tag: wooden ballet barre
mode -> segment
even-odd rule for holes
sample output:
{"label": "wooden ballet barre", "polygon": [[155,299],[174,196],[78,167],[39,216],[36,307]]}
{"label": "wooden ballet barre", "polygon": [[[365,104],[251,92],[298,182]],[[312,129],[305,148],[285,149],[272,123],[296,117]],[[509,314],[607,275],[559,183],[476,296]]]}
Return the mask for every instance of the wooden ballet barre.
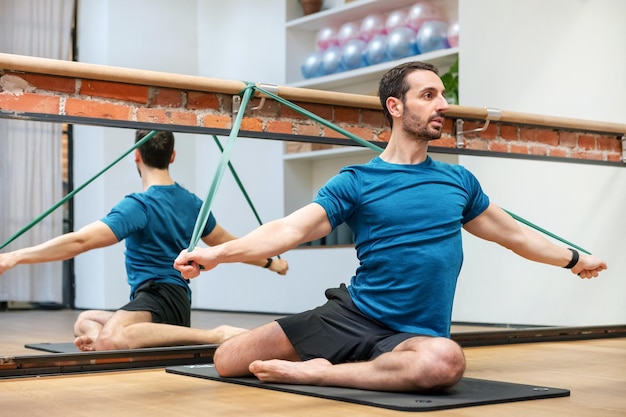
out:
{"label": "wooden ballet barre", "polygon": [[[117,82],[124,83],[228,94],[240,94],[249,84],[245,82],[196,76],[110,66],[10,54],[0,53],[0,71],[7,70]],[[626,124],[549,116],[502,110],[498,123],[524,125],[613,134],[621,136],[626,135]],[[352,107],[380,110],[381,106],[378,97],[374,96],[283,86],[277,86],[278,95],[286,100],[291,101]],[[488,109],[456,105],[451,105],[445,117],[453,119],[462,118],[483,121],[488,119]]]}
{"label": "wooden ballet barre", "polygon": [[[247,82],[178,74],[109,66],[77,62],[0,53],[0,70],[9,70],[70,77],[144,85],[208,92],[228,94],[239,94],[248,86]],[[290,101],[299,101],[322,104],[330,104],[377,109],[381,108],[377,97],[300,88],[280,86],[280,96]]]}
{"label": "wooden ballet barre", "polygon": [[[626,124],[596,121],[541,115],[527,113],[502,110],[498,122],[514,124],[569,129],[579,131],[610,133],[618,135],[622,135],[626,134]],[[460,118],[478,120],[488,120],[488,109],[455,105],[451,105],[449,110],[446,114],[446,118]]]}
{"label": "wooden ballet barre", "polygon": [[246,87],[246,83],[239,81],[234,81],[187,75],[168,73],[153,71],[101,65],[71,61],[59,60],[26,56],[0,53],[0,69],[70,77],[144,85],[215,92],[219,93],[236,94],[240,92]]}

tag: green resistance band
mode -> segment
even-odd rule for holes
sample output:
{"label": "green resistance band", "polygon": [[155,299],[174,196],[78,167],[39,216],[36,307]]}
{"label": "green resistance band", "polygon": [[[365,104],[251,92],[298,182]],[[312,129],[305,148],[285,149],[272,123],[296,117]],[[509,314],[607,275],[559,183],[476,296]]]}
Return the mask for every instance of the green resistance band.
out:
{"label": "green resistance band", "polygon": [[566,240],[538,226],[505,209],[502,209],[506,212],[512,217],[518,221],[531,227],[549,236],[562,242],[571,247],[579,250],[587,254],[591,254],[590,252],[573,243]]}
{"label": "green resistance band", "polygon": [[[228,167],[231,173],[243,195],[252,211],[259,225],[262,225],[263,223],[253,203],[242,182],[234,167],[230,161],[228,163]],[[221,153],[223,153],[224,149],[216,135],[213,135],[213,139]],[[281,259],[280,255],[276,255],[278,259]]]}
{"label": "green resistance band", "polygon": [[83,189],[97,178],[116,164],[134,150],[153,137],[158,132],[152,131],[140,140],[132,147],[118,158],[90,179],[67,195],[42,214],[33,220],[0,245],[0,249],[4,248],[16,239],[53,212],[59,207],[72,198],[77,193]]}
{"label": "green resistance band", "polygon": [[[320,123],[344,135],[354,141],[362,145],[370,148],[380,153],[384,150],[378,146],[360,138],[348,131],[332,124],[307,110],[300,107],[260,87],[256,87],[257,90],[279,102],[289,107],[295,111]],[[568,245],[585,253],[590,254],[590,252],[542,228],[519,216],[509,211],[503,210],[506,212],[516,220]]]}
{"label": "green resistance band", "polygon": [[[232,175],[236,182],[259,224],[262,225],[263,223],[256,209],[240,179],[234,167],[230,161],[228,161],[228,167]],[[222,154],[224,153],[224,149],[216,135],[213,136],[214,141]]]}
{"label": "green resistance band", "polygon": [[257,86],[256,89],[260,92],[289,107],[295,111],[341,134],[362,145],[380,153],[383,149],[376,145],[357,136],[352,133],[333,124],[309,111],[290,102],[262,88]]}
{"label": "green resistance band", "polygon": [[230,158],[234,144],[238,134],[245,110],[251,98],[254,91],[252,85],[248,85],[244,90],[241,104],[227,142],[216,169],[216,172],[206,198],[203,202],[197,219],[193,231],[188,249],[188,253],[194,250],[200,238],[209,216],[211,206],[218,187]]}

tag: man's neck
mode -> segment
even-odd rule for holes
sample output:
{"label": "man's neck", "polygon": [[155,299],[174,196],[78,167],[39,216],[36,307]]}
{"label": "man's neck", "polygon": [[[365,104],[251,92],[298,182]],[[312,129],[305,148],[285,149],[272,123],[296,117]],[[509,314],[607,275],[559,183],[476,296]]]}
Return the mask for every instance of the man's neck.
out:
{"label": "man's neck", "polygon": [[141,173],[142,185],[144,191],[145,191],[152,186],[161,185],[173,185],[175,182],[171,177],[167,169],[161,169],[147,168],[145,166]]}
{"label": "man's neck", "polygon": [[397,137],[392,134],[389,142],[385,149],[380,156],[385,162],[396,164],[418,164],[423,162],[427,159],[427,154],[429,141],[419,141],[402,137]]}

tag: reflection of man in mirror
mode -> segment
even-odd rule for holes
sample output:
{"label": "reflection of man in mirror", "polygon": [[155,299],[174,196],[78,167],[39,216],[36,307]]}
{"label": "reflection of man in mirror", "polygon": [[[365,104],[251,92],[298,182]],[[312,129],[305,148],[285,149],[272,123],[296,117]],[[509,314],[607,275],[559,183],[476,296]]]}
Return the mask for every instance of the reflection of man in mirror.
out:
{"label": "reflection of man in mirror", "polygon": [[283,218],[267,223],[241,238],[218,246],[181,252],[175,265],[185,277],[192,278],[200,274],[199,264],[209,269],[222,262],[234,262],[282,253],[304,242],[324,237],[340,224],[347,223],[354,234],[359,266],[347,285],[326,290],[326,304],[308,311],[284,317],[228,340],[217,349],[214,356],[215,367],[222,377],[234,377],[255,374],[261,381],[392,391],[410,391],[451,386],[461,378],[465,370],[465,359],[461,347],[450,339],[452,305],[458,276],[463,262],[462,229],[486,240],[495,242],[530,260],[566,268],[583,278],[595,277],[607,266],[602,260],[552,243],[530,228],[524,228],[503,210],[490,202],[474,175],[462,166],[435,161],[427,154],[429,142],[440,137],[448,105],[443,84],[434,66],[419,62],[409,62],[389,70],[380,81],[379,95],[384,113],[391,125],[391,136],[385,150],[366,164],[345,167],[321,188],[313,202]]}
{"label": "reflection of man in mirror", "polygon": [[[179,252],[189,244],[202,203],[199,198],[175,182],[170,176],[169,165],[175,160],[174,135],[170,132],[156,132],[154,136],[135,150],[134,158],[142,182],[143,192],[130,194],[123,199],[102,219],[94,222],[75,232],[68,233],[36,246],[22,249],[0,255],[0,274],[16,265],[65,260],[87,251],[112,245],[124,240],[126,245],[125,257],[128,283],[131,287],[130,302],[116,311],[87,310],[81,313],[74,325],[75,344],[82,351],[120,349],[188,344],[207,344],[220,343],[246,330],[225,325],[212,329],[190,329],[191,293],[188,283],[172,265]],[[236,238],[218,224],[211,212],[201,236],[202,241],[211,247]],[[288,265],[285,260],[263,258],[246,262],[282,274],[287,273]],[[137,131],[135,143],[145,137],[149,131]]]}

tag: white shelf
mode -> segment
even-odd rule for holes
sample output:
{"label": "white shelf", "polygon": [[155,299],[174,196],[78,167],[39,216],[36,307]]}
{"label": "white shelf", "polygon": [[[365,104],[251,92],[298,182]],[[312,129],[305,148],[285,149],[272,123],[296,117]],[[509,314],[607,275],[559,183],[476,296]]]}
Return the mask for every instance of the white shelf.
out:
{"label": "white shelf", "polygon": [[396,0],[392,1],[368,0],[358,0],[302,17],[291,20],[286,23],[286,29],[298,29],[316,31],[328,25],[339,25],[346,22],[353,21],[361,19],[370,14],[385,13],[391,10],[404,8],[415,4],[418,0]]}
{"label": "white shelf", "polygon": [[[368,94],[377,94],[379,77],[387,70],[400,63],[416,59],[434,64],[444,73],[455,61],[458,54],[458,48],[451,48],[418,55],[398,60],[365,67],[340,73],[305,80],[301,72],[301,65],[309,54],[316,49],[316,36],[320,29],[326,27],[338,27],[347,22],[358,22],[368,15],[375,14],[385,15],[391,11],[402,9],[406,10],[418,2],[415,0],[359,0],[347,2],[343,0],[336,0],[332,2],[335,6],[319,12],[289,20],[285,23],[286,45],[286,84],[295,87],[310,88],[347,93]],[[458,0],[433,0],[445,14],[447,21],[452,22],[458,20]],[[287,7],[287,17],[298,16],[297,0],[288,0]]]}
{"label": "white shelf", "polygon": [[325,90],[334,90],[350,85],[369,83],[373,82],[377,84],[381,76],[389,69],[401,63],[418,60],[431,63],[441,69],[442,72],[453,64],[458,56],[458,47],[450,48],[417,55],[398,60],[378,64],[344,72],[290,83],[289,86],[301,88],[309,88]]}

